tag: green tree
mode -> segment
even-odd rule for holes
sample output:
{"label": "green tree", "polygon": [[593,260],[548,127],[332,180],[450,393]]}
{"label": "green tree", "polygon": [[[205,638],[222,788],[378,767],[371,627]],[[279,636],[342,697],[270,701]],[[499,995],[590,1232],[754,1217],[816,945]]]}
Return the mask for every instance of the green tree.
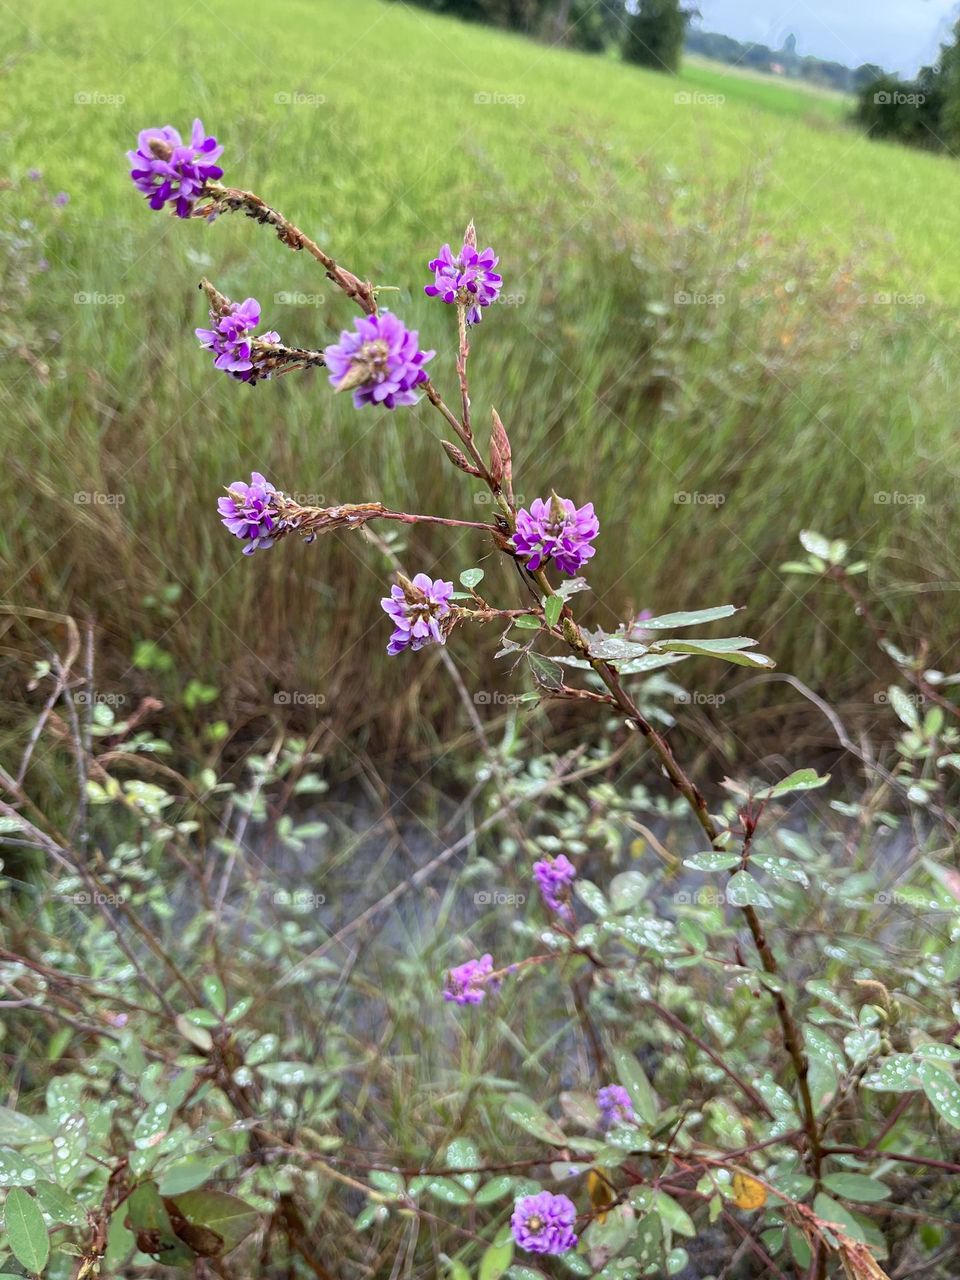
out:
{"label": "green tree", "polygon": [[678,71],[687,25],[693,13],[681,7],[680,0],[639,0],[636,11],[628,16],[623,45],[623,58],[629,62],[672,73]]}

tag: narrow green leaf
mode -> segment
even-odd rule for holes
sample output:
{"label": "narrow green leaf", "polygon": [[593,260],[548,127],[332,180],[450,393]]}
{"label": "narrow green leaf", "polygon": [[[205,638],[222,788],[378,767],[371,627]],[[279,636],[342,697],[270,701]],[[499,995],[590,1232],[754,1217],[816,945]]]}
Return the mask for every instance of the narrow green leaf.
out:
{"label": "narrow green leaf", "polygon": [[564,603],[560,596],[553,595],[545,598],[543,606],[546,621],[549,626],[556,626],[562,612]]}
{"label": "narrow green leaf", "polygon": [[653,1124],[659,1112],[659,1104],[653,1088],[632,1051],[621,1047],[613,1051],[612,1058],[619,1080],[630,1095],[636,1115],[647,1124]]}
{"label": "narrow green leaf", "polygon": [[39,1275],[46,1265],[50,1250],[49,1238],[41,1211],[34,1199],[23,1188],[13,1187],[7,1194],[4,1210],[4,1224],[9,1245],[18,1262],[32,1275]]}

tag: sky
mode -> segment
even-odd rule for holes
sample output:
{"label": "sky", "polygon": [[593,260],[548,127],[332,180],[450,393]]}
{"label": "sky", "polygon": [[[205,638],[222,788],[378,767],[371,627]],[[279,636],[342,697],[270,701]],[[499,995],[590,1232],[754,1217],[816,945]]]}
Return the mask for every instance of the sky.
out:
{"label": "sky", "polygon": [[750,40],[777,48],[790,33],[796,34],[799,52],[856,66],[868,61],[911,77],[922,64],[934,61],[940,45],[960,8],[959,0],[694,0],[703,18],[697,25],[708,31],[718,31],[741,40]]}

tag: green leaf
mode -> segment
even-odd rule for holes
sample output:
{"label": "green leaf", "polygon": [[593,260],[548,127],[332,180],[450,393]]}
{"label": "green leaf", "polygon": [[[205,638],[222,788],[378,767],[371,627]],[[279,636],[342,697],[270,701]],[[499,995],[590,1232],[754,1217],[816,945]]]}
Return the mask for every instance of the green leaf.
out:
{"label": "green leaf", "polygon": [[809,886],[809,878],[805,870],[794,860],[779,855],[759,853],[750,855],[750,867],[758,867],[773,878],[791,881]]}
{"label": "green leaf", "polygon": [[772,903],[758,882],[746,871],[740,871],[730,878],[726,888],[727,901],[732,905],[739,907],[750,906],[771,907]]}
{"label": "green leaf", "polygon": [[803,792],[819,788],[827,784],[830,780],[830,775],[819,776],[812,768],[804,768],[796,771],[772,786],[757,793],[756,799],[761,800],[776,798],[794,792]]}
{"label": "green leaf", "polygon": [[651,648],[651,652],[660,653],[672,653],[723,659],[737,665],[762,668],[773,668],[776,664],[769,656],[749,651],[758,642],[746,637],[731,637],[714,640],[685,641],[677,639],[660,640]]}
{"label": "green leaf", "polygon": [[892,1054],[883,1059],[862,1081],[862,1087],[873,1091],[903,1093],[916,1091],[922,1085],[917,1073],[919,1064],[912,1054]]}
{"label": "green leaf", "polygon": [[864,1063],[876,1054],[880,1046],[880,1034],[875,1028],[860,1028],[849,1033],[844,1039],[844,1047],[851,1061],[855,1066]]}
{"label": "green leaf", "polygon": [[514,620],[514,626],[521,629],[540,629],[540,623],[536,617],[528,615],[522,615]]}
{"label": "green leaf", "polygon": [[528,652],[526,657],[537,683],[551,690],[560,690],[563,686],[563,670],[556,662],[535,652]]}
{"label": "green leaf", "polygon": [[545,598],[543,605],[545,618],[548,625],[552,627],[556,626],[562,612],[564,603],[560,596],[553,595]]}
{"label": "green leaf", "polygon": [[835,1200],[821,1192],[814,1198],[813,1211],[818,1217],[827,1222],[837,1224],[844,1232],[855,1240],[865,1242],[864,1232],[861,1226],[848,1210]]}
{"label": "green leaf", "polygon": [[32,1117],[7,1107],[0,1107],[0,1143],[11,1146],[23,1145],[28,1143],[49,1141],[51,1134],[40,1118]]}
{"label": "green leaf", "polygon": [[696,1228],[688,1213],[679,1204],[663,1191],[657,1190],[655,1194],[655,1211],[668,1228],[686,1237],[691,1238],[697,1235]]}
{"label": "green leaf", "polygon": [[920,720],[917,708],[909,696],[900,688],[894,686],[889,688],[888,693],[889,702],[900,719],[909,728],[915,730],[920,729]]}
{"label": "green leaf", "polygon": [[474,590],[483,579],[485,575],[484,570],[474,567],[463,571],[459,576],[459,580],[462,585],[469,590]]}
{"label": "green leaf", "polygon": [[504,1198],[514,1189],[515,1179],[509,1175],[503,1175],[493,1178],[482,1186],[475,1194],[474,1199],[477,1204],[490,1204]]}
{"label": "green leaf", "polygon": [[621,1047],[613,1051],[612,1058],[619,1080],[629,1093],[636,1115],[647,1124],[652,1124],[658,1115],[659,1105],[655,1092],[632,1051]]}
{"label": "green leaf", "polygon": [[512,1237],[508,1234],[501,1241],[491,1244],[485,1251],[481,1260],[478,1275],[478,1280],[498,1280],[512,1263],[514,1244]]}
{"label": "green leaf", "polygon": [[431,1194],[449,1204],[464,1206],[470,1202],[470,1194],[460,1183],[449,1178],[443,1177],[438,1177],[430,1180],[427,1185],[426,1190]]}
{"label": "green leaf", "polygon": [[800,543],[808,553],[831,564],[831,542],[822,535],[812,530],[802,530],[799,535]]}
{"label": "green leaf", "polygon": [[232,1195],[219,1191],[196,1189],[171,1198],[176,1207],[191,1224],[205,1227],[217,1233],[223,1240],[223,1253],[227,1253],[235,1247],[259,1225],[260,1214],[244,1201]]}
{"label": "green leaf", "polygon": [[42,1211],[55,1223],[63,1223],[80,1227],[88,1227],[87,1213],[83,1206],[58,1185],[49,1181],[37,1182],[35,1189],[36,1199]]}
{"label": "green leaf", "polygon": [[15,1257],[30,1274],[39,1275],[46,1265],[50,1250],[49,1238],[42,1214],[34,1199],[23,1188],[13,1187],[7,1194],[4,1210],[4,1224],[9,1245]]}
{"label": "green leaf", "polygon": [[201,1157],[188,1157],[168,1166],[162,1173],[156,1173],[160,1192],[164,1196],[175,1196],[194,1189],[209,1180],[213,1175],[230,1157],[225,1152],[223,1155],[205,1158]]}
{"label": "green leaf", "polygon": [[221,1016],[225,1014],[227,1006],[226,997],[223,986],[218,977],[212,974],[207,974],[202,980],[201,984],[204,995],[211,1007]]}
{"label": "green leaf", "polygon": [[313,1083],[323,1083],[328,1077],[328,1072],[321,1065],[289,1061],[262,1064],[257,1068],[258,1074],[275,1083],[288,1086],[300,1086]]}
{"label": "green leaf", "polygon": [[926,1097],[941,1117],[954,1127],[960,1128],[960,1087],[953,1075],[932,1061],[923,1061],[917,1066],[916,1071]]}
{"label": "green leaf", "polygon": [[826,1189],[843,1198],[863,1202],[874,1202],[884,1200],[890,1196],[892,1190],[877,1179],[858,1173],[841,1173],[827,1174],[822,1181]]}
{"label": "green leaf", "polygon": [[739,611],[738,607],[731,605],[723,605],[702,610],[678,612],[645,619],[640,624],[644,629],[655,630],[666,630],[701,625],[732,616]]}
{"label": "green leaf", "polygon": [[564,1145],[567,1140],[560,1126],[542,1110],[536,1102],[521,1093],[510,1093],[505,1100],[504,1111],[508,1118],[531,1134],[552,1145]]}
{"label": "green leaf", "polygon": [[683,865],[705,872],[728,870],[739,864],[741,860],[740,855],[714,851],[709,851],[694,855],[684,860]]}
{"label": "green leaf", "polygon": [[38,1164],[14,1151],[6,1149],[0,1149],[0,1186],[11,1186],[23,1184],[32,1185],[39,1180],[48,1180],[51,1175],[49,1170],[45,1170]]}
{"label": "green leaf", "polygon": [[150,1105],[140,1118],[133,1130],[133,1142],[137,1150],[146,1150],[157,1146],[167,1134],[173,1119],[169,1103],[164,1100],[158,1100]]}

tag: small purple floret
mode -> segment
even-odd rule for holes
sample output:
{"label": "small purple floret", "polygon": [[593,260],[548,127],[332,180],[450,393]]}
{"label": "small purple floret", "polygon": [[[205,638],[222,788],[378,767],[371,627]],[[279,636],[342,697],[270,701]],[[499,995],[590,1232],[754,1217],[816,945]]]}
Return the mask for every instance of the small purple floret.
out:
{"label": "small purple floret", "polygon": [[381,607],[390,616],[395,628],[390,638],[387,653],[394,656],[408,648],[415,651],[429,644],[445,644],[446,637],[438,621],[450,613],[453,582],[431,579],[421,572],[410,582],[397,583],[391,589],[391,595],[381,599]]}
{"label": "small purple floret", "polygon": [[[211,312],[211,319],[216,321],[216,328],[196,328],[195,333],[202,347],[215,352],[215,367],[226,372],[235,379],[247,382],[270,376],[259,368],[253,352],[254,330],[260,322],[260,305],[255,298],[247,298],[243,303],[231,303],[229,312],[218,318],[215,313]],[[259,335],[259,342],[278,343],[280,339],[278,332],[270,331]]]}
{"label": "small purple floret", "polygon": [[546,1190],[537,1194],[520,1198],[516,1202],[511,1221],[511,1228],[514,1240],[519,1247],[531,1253],[556,1255],[566,1253],[576,1245],[577,1239],[574,1229],[576,1218],[576,1207],[566,1195],[555,1195]]}
{"label": "small purple floret", "polygon": [[174,205],[178,217],[188,218],[207,181],[221,178],[224,170],[215,163],[224,150],[215,137],[206,135],[201,120],[195,119],[190,140],[186,145],[177,130],[170,125],[143,130],[138,136],[138,149],[127,153],[131,166],[130,177],[154,209],[159,210],[167,203]]}
{"label": "small purple floret", "polygon": [[470,325],[480,323],[481,310],[497,300],[502,288],[502,278],[495,270],[499,261],[491,247],[479,252],[473,245],[465,243],[456,258],[449,244],[442,246],[438,257],[430,261],[429,269],[435,273],[435,282],[424,289],[428,296],[441,298],[444,303],[461,305],[468,308],[466,318]]}
{"label": "small purple floret", "polygon": [[249,485],[239,480],[228,486],[227,495],[218,499],[218,509],[223,524],[235,536],[247,542],[242,554],[249,555],[258,549],[266,549],[273,545],[277,521],[276,511],[273,507],[273,499],[277,491],[260,472],[253,472]]}
{"label": "small purple floret", "polygon": [[591,543],[600,530],[592,502],[577,509],[572,500],[553,496],[548,500],[535,498],[529,510],[523,507],[518,513],[516,531],[512,539],[512,544],[518,555],[526,561],[526,567],[533,572],[551,560],[565,574],[573,577],[596,552]]}
{"label": "small purple floret", "polygon": [[419,401],[414,389],[428,379],[424,366],[436,353],[420,350],[418,331],[409,331],[395,315],[385,312],[358,318],[354,322],[356,332],[342,331],[339,342],[326,348],[324,355],[331,385],[338,391],[352,390],[354,406],[358,408],[371,404],[393,409],[400,405],[413,405]]}
{"label": "small purple floret", "polygon": [[568,901],[570,887],[576,876],[576,869],[567,857],[562,854],[554,858],[548,858],[536,862],[533,867],[533,874],[544,903],[548,908],[567,920],[572,920],[573,913]]}
{"label": "small purple floret", "polygon": [[471,960],[449,970],[447,977],[447,985],[443,992],[444,1001],[452,1001],[461,1005],[480,1004],[484,999],[488,982],[493,969],[492,954],[484,954],[479,960]]}
{"label": "small purple floret", "polygon": [[629,1093],[622,1085],[610,1085],[600,1089],[597,1094],[596,1101],[601,1114],[601,1126],[606,1130],[621,1124],[630,1123],[634,1118],[634,1112]]}

